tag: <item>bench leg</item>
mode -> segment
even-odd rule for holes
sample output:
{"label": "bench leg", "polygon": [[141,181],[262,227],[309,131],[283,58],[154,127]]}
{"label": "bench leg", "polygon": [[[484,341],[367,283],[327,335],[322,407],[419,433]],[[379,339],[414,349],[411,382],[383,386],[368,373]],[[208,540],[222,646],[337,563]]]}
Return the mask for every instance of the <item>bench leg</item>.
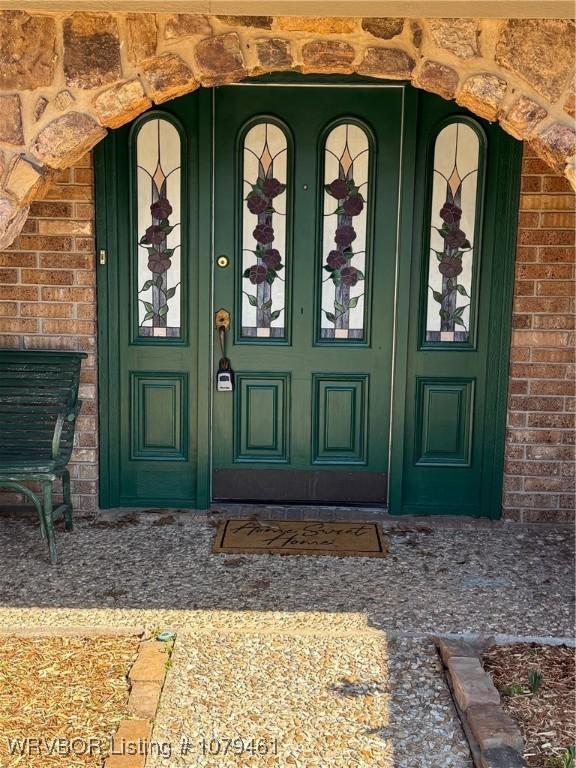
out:
{"label": "bench leg", "polygon": [[63,499],[65,507],[64,511],[65,529],[66,531],[70,531],[73,529],[72,508],[70,485],[70,476],[69,471],[65,469],[62,475]]}
{"label": "bench leg", "polygon": [[52,481],[42,481],[43,499],[43,509],[44,525],[48,542],[50,561],[54,564],[57,558],[56,554],[55,535],[52,512],[53,510],[53,494]]}

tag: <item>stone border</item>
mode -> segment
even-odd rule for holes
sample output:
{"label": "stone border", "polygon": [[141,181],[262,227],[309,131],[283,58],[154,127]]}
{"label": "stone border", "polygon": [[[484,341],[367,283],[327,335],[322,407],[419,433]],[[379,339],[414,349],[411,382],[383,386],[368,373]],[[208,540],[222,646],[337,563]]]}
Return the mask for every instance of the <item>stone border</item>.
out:
{"label": "stone border", "polygon": [[22,229],[32,200],[41,198],[56,170],[71,166],[105,136],[108,129],[119,128],[150,108],[202,87],[212,87],[274,72],[357,74],[383,80],[399,80],[458,103],[486,120],[499,122],[503,129],[518,139],[531,141],[537,154],[576,186],[576,153],[573,22],[567,19],[537,19],[256,16],[149,13],[32,13],[0,10],[0,187],[0,249],[9,246]]}
{"label": "stone border", "polygon": [[524,742],[523,737],[515,721],[505,713],[501,705],[499,693],[482,664],[482,652],[494,643],[480,639],[475,642],[437,637],[435,641],[445,669],[446,678],[471,751],[476,768],[526,768],[523,753]]}
{"label": "stone border", "polygon": [[113,739],[113,753],[105,760],[104,768],[144,768],[154,721],[166,675],[171,654],[173,638],[169,642],[152,639],[143,640],[140,644],[137,658],[128,675],[130,683],[130,691],[127,708],[129,717],[121,721]]}

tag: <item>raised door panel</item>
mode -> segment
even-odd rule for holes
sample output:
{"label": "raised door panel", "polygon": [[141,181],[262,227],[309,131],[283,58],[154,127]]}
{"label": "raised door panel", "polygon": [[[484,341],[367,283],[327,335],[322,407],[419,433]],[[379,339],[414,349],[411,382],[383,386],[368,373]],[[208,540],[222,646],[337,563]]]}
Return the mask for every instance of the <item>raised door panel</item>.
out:
{"label": "raised door panel", "polygon": [[417,465],[456,466],[470,466],[473,425],[473,402],[474,382],[470,379],[421,379],[417,380],[417,409],[416,450],[415,461]]}
{"label": "raised door panel", "polygon": [[235,404],[235,462],[289,462],[289,421],[288,414],[290,394],[290,374],[246,374],[238,373],[236,377]]}
{"label": "raised door panel", "polygon": [[132,432],[131,460],[147,460],[170,461],[187,459],[188,411],[187,407],[188,397],[188,374],[169,374],[132,372],[130,376],[131,382],[131,428]]}
{"label": "raised door panel", "polygon": [[352,376],[344,374],[329,377],[323,374],[314,374],[313,379],[313,417],[312,422],[314,431],[313,448],[313,463],[318,464],[365,464],[367,459],[367,398],[368,376],[364,375]]}

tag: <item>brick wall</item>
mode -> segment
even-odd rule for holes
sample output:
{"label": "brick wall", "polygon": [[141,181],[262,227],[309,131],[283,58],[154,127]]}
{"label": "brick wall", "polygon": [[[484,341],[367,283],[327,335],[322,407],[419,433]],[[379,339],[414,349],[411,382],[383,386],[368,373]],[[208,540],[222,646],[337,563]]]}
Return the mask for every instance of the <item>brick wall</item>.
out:
{"label": "brick wall", "polygon": [[565,180],[556,175],[526,146],[523,161],[516,271],[505,477],[504,513],[507,518],[526,521],[539,520],[572,520],[574,515],[574,452],[575,420],[574,408],[575,340],[574,326],[575,266],[575,209],[576,197]]}
{"label": "brick wall", "polygon": [[[515,520],[572,520],[574,504],[573,452],[574,428],[574,207],[576,199],[565,180],[553,174],[527,147],[524,158],[518,241],[505,478],[504,517]],[[83,407],[77,426],[76,445],[71,466],[74,501],[77,511],[92,512],[97,506],[97,443],[95,329],[95,287],[92,171],[89,157],[72,169],[63,171],[42,202],[34,203],[23,233],[9,250],[0,254],[0,347],[76,349],[88,352],[89,358],[84,362],[81,389]],[[4,495],[2,501],[14,501],[17,497]]]}
{"label": "brick wall", "polygon": [[[97,489],[97,434],[95,328],[95,282],[93,179],[91,156],[87,156],[74,167],[60,172],[42,201],[34,202],[22,233],[8,250],[0,253],[0,347],[80,350],[88,353],[88,359],[83,360],[80,393],[83,404],[76,428],[74,453],[70,467],[75,511],[90,512],[96,509]],[[13,503],[19,501],[18,495],[4,493],[1,503]]]}

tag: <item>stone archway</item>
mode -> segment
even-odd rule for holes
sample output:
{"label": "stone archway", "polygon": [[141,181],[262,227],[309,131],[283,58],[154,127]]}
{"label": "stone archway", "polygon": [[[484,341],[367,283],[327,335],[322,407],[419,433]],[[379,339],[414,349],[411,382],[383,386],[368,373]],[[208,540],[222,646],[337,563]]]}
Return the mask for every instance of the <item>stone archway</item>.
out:
{"label": "stone archway", "polygon": [[376,78],[410,80],[414,86],[455,101],[486,120],[499,121],[503,129],[517,138],[530,141],[538,154],[553,168],[565,174],[576,188],[576,135],[571,118],[575,117],[573,21],[562,19],[434,19],[262,16],[208,16],[188,14],[124,13],[29,14],[23,11],[0,11],[0,248],[8,246],[22,229],[31,201],[40,197],[54,170],[72,165],[106,135],[107,128],[117,128],[151,107],[201,87],[240,81],[246,77],[281,71],[309,73],[356,73]]}

